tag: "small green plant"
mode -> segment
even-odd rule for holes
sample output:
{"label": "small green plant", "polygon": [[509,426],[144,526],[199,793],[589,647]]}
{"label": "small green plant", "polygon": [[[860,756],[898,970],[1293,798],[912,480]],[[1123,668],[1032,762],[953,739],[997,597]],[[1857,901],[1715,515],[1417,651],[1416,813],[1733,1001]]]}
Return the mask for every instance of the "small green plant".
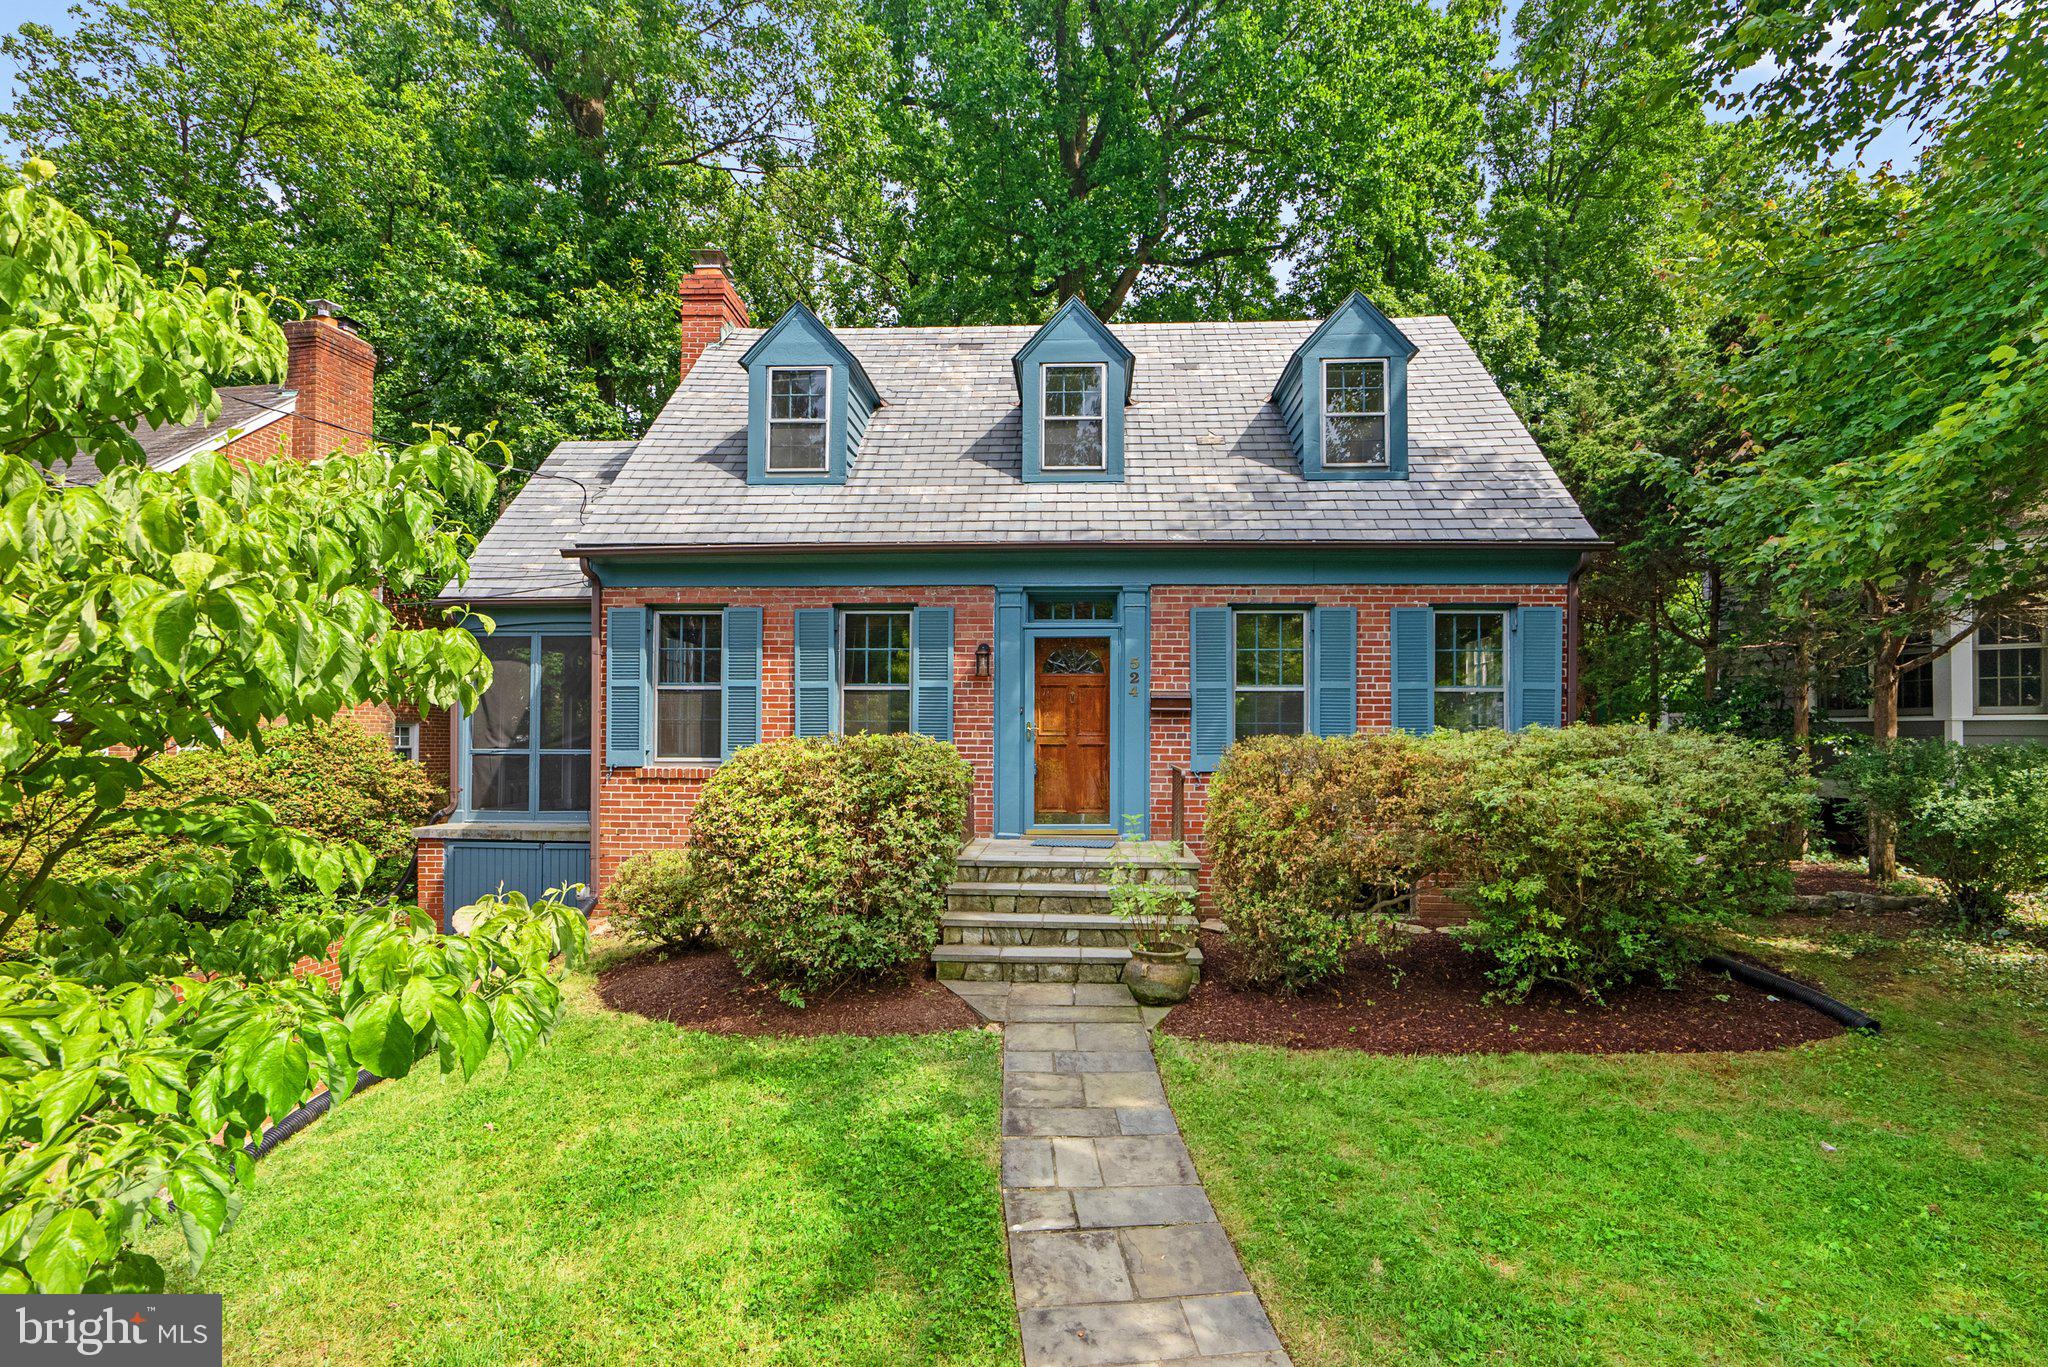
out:
{"label": "small green plant", "polygon": [[1154,867],[1140,861],[1162,853],[1183,857],[1187,851],[1181,842],[1147,842],[1139,839],[1136,820],[1127,820],[1124,841],[1119,844],[1112,866],[1112,910],[1133,929],[1138,943],[1155,950],[1189,947],[1193,942],[1193,916],[1195,905],[1193,894],[1178,882],[1153,879]]}
{"label": "small green plant", "polygon": [[623,861],[604,893],[603,907],[616,928],[630,937],[647,940],[663,950],[681,950],[703,942],[707,935],[687,852],[680,849],[643,851]]}
{"label": "small green plant", "polygon": [[1833,773],[1856,806],[1887,819],[1897,832],[1900,859],[1941,885],[1951,913],[1964,926],[1981,930],[2004,922],[2014,897],[2048,886],[2048,747],[2029,745],[1971,747],[1933,739],[1856,747],[1845,754]]}

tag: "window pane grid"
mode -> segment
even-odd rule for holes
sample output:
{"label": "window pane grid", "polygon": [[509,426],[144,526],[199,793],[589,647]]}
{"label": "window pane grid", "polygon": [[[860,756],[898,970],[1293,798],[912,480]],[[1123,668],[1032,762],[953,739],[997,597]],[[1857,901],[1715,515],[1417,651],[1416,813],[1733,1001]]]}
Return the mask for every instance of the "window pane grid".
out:
{"label": "window pane grid", "polygon": [[1297,611],[1242,611],[1234,614],[1234,733],[1237,738],[1273,734],[1300,734],[1306,730],[1305,614]]}
{"label": "window pane grid", "polygon": [[1384,362],[1375,360],[1325,361],[1323,368],[1324,465],[1382,467],[1387,464],[1386,370]]}
{"label": "window pane grid", "polygon": [[1041,463],[1047,469],[1105,469],[1103,411],[1106,370],[1098,364],[1078,365],[1048,365],[1042,368]]}
{"label": "window pane grid", "polygon": [[659,614],[656,622],[656,758],[663,760],[712,762],[722,756],[722,614],[715,612]]}
{"label": "window pane grid", "polygon": [[768,441],[767,464],[771,472],[820,473],[828,469],[827,420],[829,409],[829,370],[825,368],[773,368],[769,374]]}
{"label": "window pane grid", "polygon": [[588,637],[519,635],[488,638],[483,646],[494,667],[493,682],[468,722],[468,801],[473,811],[518,813],[588,811],[591,720]]}
{"label": "window pane grid", "polygon": [[1112,621],[1116,615],[1115,599],[1106,596],[1097,598],[1034,600],[1032,604],[1032,616],[1034,621]]}
{"label": "window pane grid", "polygon": [[1506,619],[1500,612],[1438,612],[1434,619],[1434,658],[1435,726],[1446,729],[1504,728],[1506,724]]}
{"label": "window pane grid", "polygon": [[910,728],[910,684],[911,674],[910,613],[902,611],[860,611],[841,614],[841,731],[847,734],[908,732]]}

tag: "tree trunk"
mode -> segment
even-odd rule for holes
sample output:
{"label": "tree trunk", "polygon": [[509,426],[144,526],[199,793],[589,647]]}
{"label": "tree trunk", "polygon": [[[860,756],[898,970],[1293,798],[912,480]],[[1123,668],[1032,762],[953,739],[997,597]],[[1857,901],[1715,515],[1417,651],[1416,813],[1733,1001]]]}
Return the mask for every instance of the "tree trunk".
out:
{"label": "tree trunk", "polygon": [[[1870,713],[1873,743],[1887,749],[1896,744],[1898,737],[1898,663],[1905,639],[1887,632],[1880,636],[1877,651],[1872,663]],[[1896,829],[1889,815],[1872,812],[1868,822],[1868,870],[1873,878],[1888,880],[1897,875]]]}
{"label": "tree trunk", "polygon": [[[1795,674],[1791,719],[1792,741],[1810,774],[1812,764],[1812,701],[1814,690],[1812,641],[1810,635],[1801,633],[1795,649]],[[1809,853],[1809,832],[1802,822],[1796,840],[1799,859],[1805,859]]]}
{"label": "tree trunk", "polygon": [[1661,650],[1659,624],[1661,619],[1661,602],[1653,598],[1648,619],[1649,647],[1649,724],[1654,729],[1661,729],[1663,712],[1661,669]]}
{"label": "tree trunk", "polygon": [[1711,706],[1716,700],[1721,662],[1721,647],[1723,604],[1721,578],[1718,569],[1709,568],[1704,576],[1707,616],[1703,654],[1702,685],[1703,704]]}

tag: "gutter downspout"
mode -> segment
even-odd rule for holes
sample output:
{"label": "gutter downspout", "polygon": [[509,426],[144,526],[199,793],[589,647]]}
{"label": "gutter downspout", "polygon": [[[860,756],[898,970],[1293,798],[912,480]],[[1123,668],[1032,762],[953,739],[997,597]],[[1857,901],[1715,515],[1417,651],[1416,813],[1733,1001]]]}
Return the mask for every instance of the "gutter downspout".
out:
{"label": "gutter downspout", "polygon": [[1579,721],[1580,703],[1580,668],[1581,622],[1579,578],[1592,562],[1593,552],[1583,552],[1567,580],[1565,685],[1565,721],[1568,725]]}
{"label": "gutter downspout", "polygon": [[[603,764],[600,758],[603,747],[600,737],[603,724],[602,710],[594,708],[591,722],[594,734],[591,752],[591,781],[589,805],[589,861],[592,897],[596,895],[599,864],[600,821],[599,814]],[[604,679],[603,668],[601,583],[591,561],[586,559],[579,562],[590,588],[590,669],[594,696],[598,688],[598,681]]]}

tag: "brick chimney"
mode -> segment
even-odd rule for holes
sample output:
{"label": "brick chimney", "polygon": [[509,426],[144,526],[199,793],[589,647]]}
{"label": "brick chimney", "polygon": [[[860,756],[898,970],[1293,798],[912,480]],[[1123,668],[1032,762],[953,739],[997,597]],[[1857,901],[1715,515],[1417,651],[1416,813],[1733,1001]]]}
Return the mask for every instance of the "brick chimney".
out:
{"label": "brick chimney", "polygon": [[286,387],[297,391],[291,436],[291,457],[303,462],[341,450],[355,454],[371,444],[375,350],[329,300],[310,300],[308,318],[282,323],[288,346]]}
{"label": "brick chimney", "polygon": [[735,288],[725,252],[715,249],[698,249],[693,270],[679,282],[681,355],[680,374],[686,377],[704,351],[734,329],[749,326],[747,308]]}

